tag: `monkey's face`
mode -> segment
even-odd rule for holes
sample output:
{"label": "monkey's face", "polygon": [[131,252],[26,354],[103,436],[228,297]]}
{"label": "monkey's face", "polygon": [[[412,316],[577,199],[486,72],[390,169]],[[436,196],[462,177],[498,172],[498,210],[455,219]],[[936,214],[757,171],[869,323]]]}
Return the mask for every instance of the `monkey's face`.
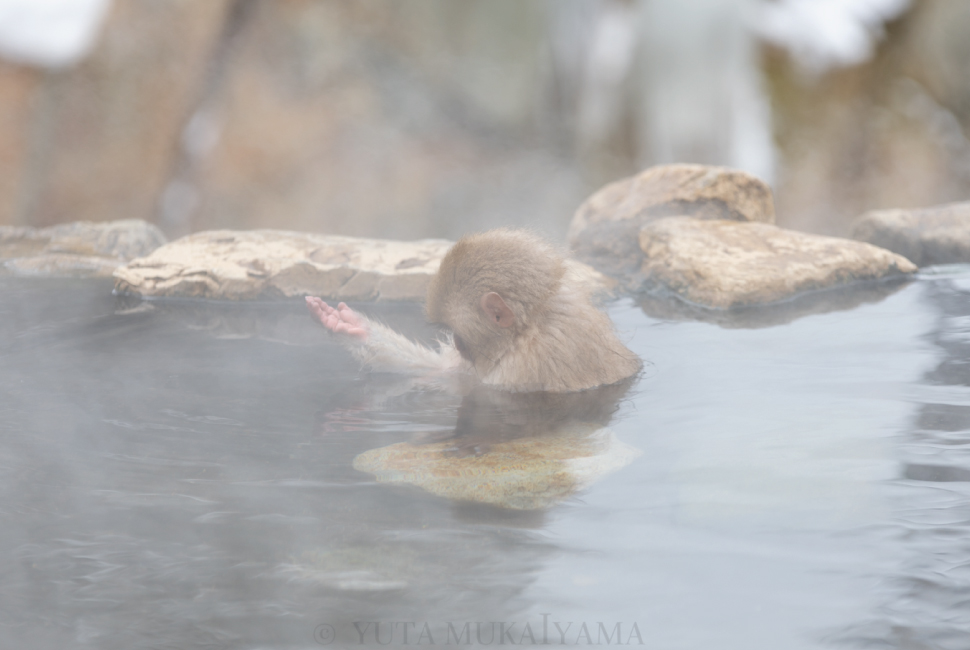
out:
{"label": "monkey's face", "polygon": [[467,318],[450,318],[439,325],[449,330],[456,349],[462,358],[474,364],[482,360],[483,353],[488,354],[485,350],[488,346],[479,327],[474,327],[475,323],[469,323]]}
{"label": "monkey's face", "polygon": [[479,304],[471,304],[460,310],[450,314],[442,324],[451,330],[454,344],[462,358],[470,362],[481,371],[487,371],[489,367],[500,359],[507,349],[513,336],[513,328],[507,325]]}
{"label": "monkey's face", "polygon": [[475,360],[468,345],[462,337],[457,334],[453,334],[453,339],[455,346],[462,358],[474,363]]}
{"label": "monkey's face", "polygon": [[442,329],[447,331],[451,338],[456,349],[462,358],[474,364],[476,360],[475,347],[476,336],[473,328],[469,327],[466,316],[465,310],[440,309],[435,312],[440,317],[433,324]]}

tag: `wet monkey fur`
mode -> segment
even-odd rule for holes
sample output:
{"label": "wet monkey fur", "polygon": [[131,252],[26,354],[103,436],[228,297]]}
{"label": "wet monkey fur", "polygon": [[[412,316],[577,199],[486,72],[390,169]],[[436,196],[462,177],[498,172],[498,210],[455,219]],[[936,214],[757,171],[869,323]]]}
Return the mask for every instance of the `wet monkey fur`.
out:
{"label": "wet monkey fur", "polygon": [[309,310],[321,323],[336,334],[361,362],[376,369],[410,371],[463,371],[475,376],[482,385],[502,390],[519,391],[573,392],[619,382],[639,372],[642,361],[617,338],[610,319],[593,305],[587,290],[570,280],[563,257],[556,249],[532,233],[510,229],[499,229],[462,237],[446,254],[428,289],[426,311],[429,321],[445,326],[452,334],[437,351],[418,345],[383,325],[367,319],[341,303],[335,309],[317,297],[307,297]]}

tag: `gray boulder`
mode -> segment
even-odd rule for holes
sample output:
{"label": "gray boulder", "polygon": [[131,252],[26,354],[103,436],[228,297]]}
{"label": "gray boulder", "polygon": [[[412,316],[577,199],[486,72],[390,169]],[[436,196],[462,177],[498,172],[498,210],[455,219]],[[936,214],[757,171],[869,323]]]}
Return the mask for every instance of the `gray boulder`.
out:
{"label": "gray boulder", "polygon": [[84,277],[91,276],[110,277],[115,269],[131,259],[148,254],[166,242],[166,238],[157,227],[142,220],[122,220],[107,222],[73,222],[40,229],[25,227],[0,226],[0,263],[6,271],[19,275]]}
{"label": "gray boulder", "polygon": [[963,202],[916,210],[903,210],[899,209],[868,212],[857,220],[853,228],[852,237],[890,250],[906,257],[921,267],[935,264],[970,263],[970,202]]}

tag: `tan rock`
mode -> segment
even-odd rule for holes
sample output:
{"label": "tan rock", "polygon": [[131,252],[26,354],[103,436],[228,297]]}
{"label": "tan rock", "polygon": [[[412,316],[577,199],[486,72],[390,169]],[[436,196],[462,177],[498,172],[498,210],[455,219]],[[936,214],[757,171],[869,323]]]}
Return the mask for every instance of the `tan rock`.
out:
{"label": "tan rock", "polygon": [[529,510],[547,507],[587,487],[596,480],[627,465],[641,455],[640,451],[618,440],[611,429],[579,424],[555,435],[525,438],[495,443],[482,455],[455,456],[453,440],[422,445],[400,443],[362,453],[355,458],[352,466],[359,471],[371,473],[381,482],[412,484],[438,496],[460,501],[473,501],[512,509]]}
{"label": "tan rock", "polygon": [[569,235],[571,239],[591,225],[598,223],[655,218],[674,215],[687,215],[705,219],[725,219],[774,223],[774,209],[770,188],[761,180],[743,171],[726,168],[693,164],[672,164],[651,167],[635,176],[609,184],[594,194],[578,209],[571,225]]}
{"label": "tan rock", "polygon": [[206,231],[183,237],[115,271],[117,291],[136,295],[240,300],[313,294],[341,300],[418,300],[424,298],[427,284],[452,242],[444,240],[427,240],[404,242],[270,230],[248,231]]}
{"label": "tan rock", "polygon": [[166,242],[164,235],[154,226],[141,220],[122,220],[102,223],[74,222],[41,229],[22,227],[0,226],[0,258],[6,271],[21,275],[69,276],[110,276],[117,267],[134,258],[148,254]]}
{"label": "tan rock", "polygon": [[642,261],[642,255],[637,245],[637,233],[647,223],[666,216],[685,215],[699,218],[774,223],[774,210],[771,190],[764,182],[742,171],[719,167],[689,164],[672,164],[652,167],[635,176],[607,185],[591,196],[576,211],[568,233],[569,244],[578,258],[611,275],[625,277],[635,273]]}
{"label": "tan rock", "polygon": [[640,231],[639,244],[646,256],[642,268],[648,288],[669,292],[687,302],[713,309],[725,309],[778,302],[805,292],[846,285],[855,282],[903,276],[916,270],[913,264],[901,256],[865,243],[786,230],[767,224],[720,220],[702,220],[685,217],[670,217],[650,223]]}
{"label": "tan rock", "polygon": [[895,210],[873,211],[866,213],[855,222],[852,233],[852,237],[890,250],[906,257],[919,266],[954,263],[970,263],[970,202],[963,202],[916,210]]}

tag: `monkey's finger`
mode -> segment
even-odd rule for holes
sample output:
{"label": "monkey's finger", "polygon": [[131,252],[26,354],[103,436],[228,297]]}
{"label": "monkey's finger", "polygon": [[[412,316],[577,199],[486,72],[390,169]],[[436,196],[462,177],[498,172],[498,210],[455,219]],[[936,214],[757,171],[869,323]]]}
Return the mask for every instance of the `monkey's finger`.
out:
{"label": "monkey's finger", "polygon": [[338,304],[338,310],[341,318],[345,321],[354,325],[360,325],[360,320],[359,315],[343,303]]}
{"label": "monkey's finger", "polygon": [[321,321],[325,318],[326,314],[320,309],[320,307],[314,304],[308,303],[308,308],[312,316]]}
{"label": "monkey's finger", "polygon": [[318,302],[318,307],[322,313],[326,315],[335,317],[339,319],[340,317],[339,312],[322,300]]}
{"label": "monkey's finger", "polygon": [[312,315],[323,324],[327,326],[327,319],[333,315],[333,310],[326,306],[325,303],[321,306],[320,304],[308,302],[308,307]]}

